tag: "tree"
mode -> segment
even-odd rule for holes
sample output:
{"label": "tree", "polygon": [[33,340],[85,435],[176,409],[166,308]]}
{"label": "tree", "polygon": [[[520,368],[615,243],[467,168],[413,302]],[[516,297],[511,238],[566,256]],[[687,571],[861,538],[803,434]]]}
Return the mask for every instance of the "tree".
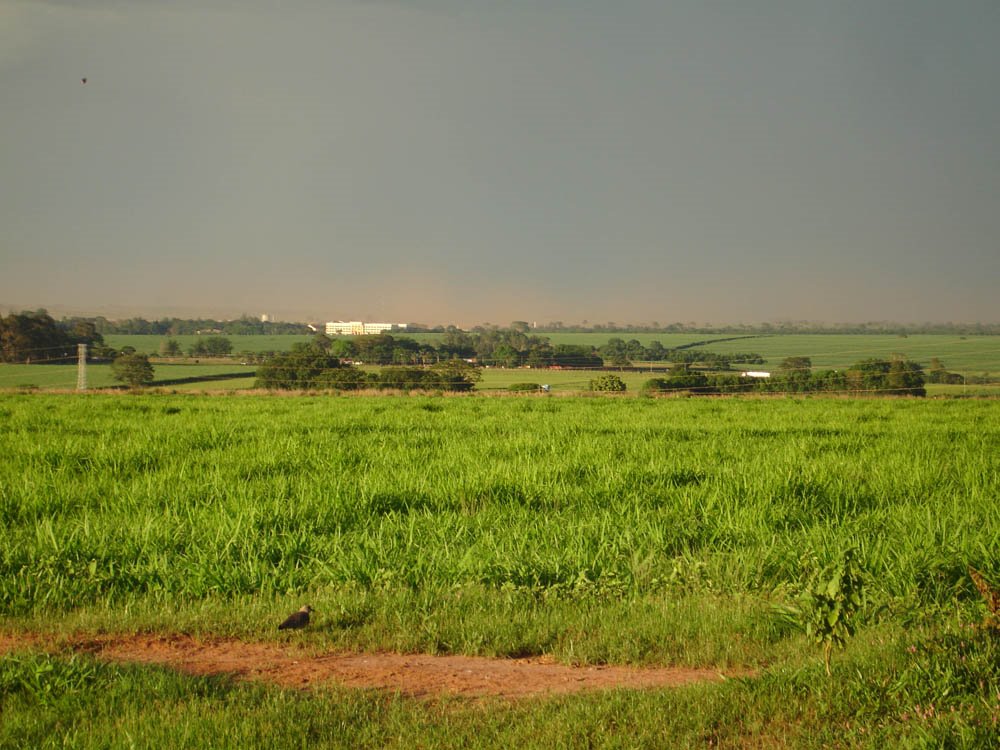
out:
{"label": "tree", "polygon": [[163,341],[158,349],[161,357],[177,357],[181,356],[182,352],[179,342],[175,339],[171,338]]}
{"label": "tree", "polygon": [[813,390],[811,380],[812,380],[811,359],[807,356],[792,356],[784,359],[779,366],[779,373],[773,384],[775,386],[791,392],[803,392]]}
{"label": "tree", "polygon": [[7,362],[21,362],[56,361],[74,356],[76,343],[87,343],[87,341],[74,339],[53,320],[43,308],[34,312],[24,312],[20,314],[12,314],[5,318],[0,318],[0,360]]}
{"label": "tree", "polygon": [[348,339],[340,339],[331,340],[328,347],[324,347],[328,353],[340,359],[353,359],[356,355],[356,348],[352,342]]}
{"label": "tree", "polygon": [[470,391],[481,379],[482,373],[476,366],[460,359],[452,359],[435,364],[430,369],[434,376],[438,387],[443,390]]}
{"label": "tree", "polygon": [[612,366],[627,366],[631,364],[629,360],[628,347],[626,343],[623,339],[615,337],[608,340],[607,344],[600,348],[600,354],[602,358],[609,361]]}
{"label": "tree", "polygon": [[147,355],[134,354],[122,354],[111,363],[111,370],[114,378],[132,387],[139,387],[147,385],[152,382],[154,375],[153,367],[150,363]]}
{"label": "tree", "polygon": [[888,392],[894,395],[926,396],[925,381],[919,364],[901,357],[895,357],[890,365],[887,377]]}
{"label": "tree", "polygon": [[517,367],[520,363],[520,359],[519,352],[511,346],[507,344],[501,344],[494,349],[492,357],[495,363],[504,367]]}
{"label": "tree", "polygon": [[807,378],[812,368],[811,358],[807,356],[792,356],[784,359],[779,366],[779,370],[788,376],[800,378],[804,376]]}
{"label": "tree", "polygon": [[101,345],[104,343],[102,335],[98,333],[95,323],[91,321],[76,319],[72,323],[68,330],[68,335],[72,343],[94,345]]}
{"label": "tree", "polygon": [[669,390],[681,391],[686,390],[697,392],[704,392],[708,385],[708,377],[703,373],[692,371],[686,363],[678,363],[671,367],[666,382]]}
{"label": "tree", "polygon": [[211,336],[205,342],[205,348],[206,356],[217,357],[227,356],[232,352],[232,343],[227,337],[221,336]]}
{"label": "tree", "polygon": [[921,366],[917,363],[906,359],[904,355],[894,355],[891,361],[870,358],[856,363],[846,372],[846,384],[848,389],[858,391],[881,392],[891,395],[925,396],[924,379]]}
{"label": "tree", "polygon": [[340,359],[329,354],[313,344],[296,344],[289,353],[277,355],[258,368],[255,387],[270,389],[304,389],[330,387],[340,388],[340,385],[330,385],[336,379],[339,383],[339,378],[335,378],[329,373],[342,367]]}

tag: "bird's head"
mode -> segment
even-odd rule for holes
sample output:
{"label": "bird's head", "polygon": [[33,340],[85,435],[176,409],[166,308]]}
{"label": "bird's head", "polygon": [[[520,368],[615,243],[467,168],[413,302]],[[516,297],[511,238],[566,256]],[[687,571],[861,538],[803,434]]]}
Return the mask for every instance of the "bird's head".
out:
{"label": "bird's head", "polygon": [[300,611],[308,614],[314,611],[312,607],[310,607],[312,606],[307,604],[300,608]]}

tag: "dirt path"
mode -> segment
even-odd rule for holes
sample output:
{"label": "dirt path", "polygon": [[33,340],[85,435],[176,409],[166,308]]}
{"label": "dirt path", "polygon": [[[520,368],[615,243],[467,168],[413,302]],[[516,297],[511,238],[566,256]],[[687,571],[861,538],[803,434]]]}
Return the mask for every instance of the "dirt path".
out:
{"label": "dirt path", "polygon": [[431,697],[445,694],[475,698],[493,697],[514,698],[616,688],[674,687],[697,682],[720,681],[726,678],[717,670],[688,668],[574,667],[553,663],[543,658],[491,659],[483,657],[338,653],[311,655],[280,645],[221,639],[195,639],[189,636],[156,634],[79,636],[58,642],[31,635],[0,635],[0,654],[21,648],[66,649],[91,654],[108,661],[158,665],[197,675],[227,674],[241,680],[259,680],[283,686],[305,688],[327,682],[355,688],[374,688],[416,697]]}

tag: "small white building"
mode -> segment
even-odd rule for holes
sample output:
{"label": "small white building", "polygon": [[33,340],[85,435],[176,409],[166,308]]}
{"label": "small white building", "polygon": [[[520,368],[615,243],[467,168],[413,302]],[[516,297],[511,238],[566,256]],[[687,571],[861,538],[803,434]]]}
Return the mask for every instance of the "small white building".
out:
{"label": "small white building", "polygon": [[341,335],[372,335],[392,331],[405,331],[407,328],[407,324],[397,323],[366,323],[359,321],[352,321],[348,322],[340,321],[326,322],[325,331],[326,335],[330,336]]}
{"label": "small white building", "polygon": [[771,376],[771,372],[762,371],[745,371],[741,373],[741,377],[760,378],[768,378]]}

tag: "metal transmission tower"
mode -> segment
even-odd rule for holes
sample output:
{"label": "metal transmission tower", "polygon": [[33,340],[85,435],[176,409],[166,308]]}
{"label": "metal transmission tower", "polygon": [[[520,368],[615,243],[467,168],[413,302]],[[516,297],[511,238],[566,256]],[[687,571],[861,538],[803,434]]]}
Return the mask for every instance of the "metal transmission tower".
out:
{"label": "metal transmission tower", "polygon": [[78,344],[78,359],[77,388],[78,392],[87,390],[87,372],[86,368],[87,344]]}

